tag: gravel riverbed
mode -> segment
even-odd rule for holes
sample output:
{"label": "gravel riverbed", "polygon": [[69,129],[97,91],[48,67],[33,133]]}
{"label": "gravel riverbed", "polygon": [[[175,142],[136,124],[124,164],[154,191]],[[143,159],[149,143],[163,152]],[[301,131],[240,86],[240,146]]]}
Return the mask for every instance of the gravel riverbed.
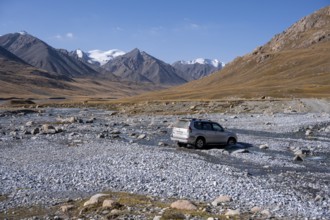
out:
{"label": "gravel riverbed", "polygon": [[216,121],[238,134],[238,145],[230,147],[208,147],[202,150],[190,148],[177,148],[170,139],[171,126],[179,116],[159,116],[143,115],[129,116],[96,109],[62,109],[45,108],[39,112],[19,111],[0,111],[0,194],[7,199],[0,199],[0,212],[4,212],[10,208],[37,204],[46,205],[53,205],[65,200],[89,196],[95,193],[109,190],[130,192],[168,198],[185,198],[197,201],[211,202],[220,195],[229,195],[233,200],[228,204],[231,209],[239,209],[243,212],[247,212],[253,207],[257,206],[269,211],[272,217],[295,219],[309,218],[314,219],[330,219],[330,114],[326,113],[227,114],[185,115],[189,117],[206,118]]}

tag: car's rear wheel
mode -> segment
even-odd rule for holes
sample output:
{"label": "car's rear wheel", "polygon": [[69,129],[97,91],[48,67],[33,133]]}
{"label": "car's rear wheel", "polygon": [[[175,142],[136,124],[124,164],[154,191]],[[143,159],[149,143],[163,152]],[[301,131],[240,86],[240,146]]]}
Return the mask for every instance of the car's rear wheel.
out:
{"label": "car's rear wheel", "polygon": [[205,144],[205,139],[200,137],[199,139],[198,137],[195,143],[195,147],[199,149],[204,148]]}
{"label": "car's rear wheel", "polygon": [[187,147],[187,145],[188,144],[184,143],[177,142],[177,146],[180,147]]}
{"label": "car's rear wheel", "polygon": [[236,144],[237,142],[235,138],[229,138],[227,142],[227,146],[231,146]]}

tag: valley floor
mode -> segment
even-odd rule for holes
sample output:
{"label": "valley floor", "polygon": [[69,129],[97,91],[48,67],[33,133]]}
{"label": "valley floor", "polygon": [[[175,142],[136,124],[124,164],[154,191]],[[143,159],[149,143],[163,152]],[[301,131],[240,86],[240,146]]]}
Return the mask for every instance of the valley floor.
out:
{"label": "valley floor", "polygon": [[[56,207],[60,204],[75,201],[86,201],[87,197],[100,192],[126,192],[150,196],[163,202],[169,199],[185,198],[197,204],[203,204],[203,211],[209,216],[222,216],[230,209],[239,211],[242,216],[261,218],[300,219],[306,218],[328,219],[330,215],[330,115],[328,111],[310,112],[301,112],[285,105],[286,110],[282,112],[265,111],[261,113],[232,111],[219,113],[200,112],[198,104],[189,103],[187,107],[195,112],[191,113],[156,115],[147,113],[117,112],[92,108],[59,108],[25,109],[6,111],[0,111],[0,218],[9,218],[15,216],[15,211],[20,207]],[[199,150],[191,148],[177,148],[170,139],[171,127],[179,117],[207,118],[218,122],[228,129],[235,131],[238,135],[238,145],[230,147],[220,146]],[[167,208],[163,204],[161,208],[145,208],[138,214],[132,214],[131,208],[125,206],[125,216],[116,216],[120,219],[129,218],[138,219],[162,216]],[[75,217],[101,219],[108,214],[105,210],[86,215],[80,211]],[[67,214],[58,209],[52,213],[44,214],[44,218],[62,217],[68,218]],[[230,201],[215,205],[210,203],[222,194],[231,197]],[[205,219],[191,214],[184,217],[190,219]],[[255,213],[251,212],[251,208],[260,209]],[[169,106],[173,103],[163,103],[162,106]],[[80,209],[76,202],[73,209]],[[233,108],[241,108],[242,103]]]}

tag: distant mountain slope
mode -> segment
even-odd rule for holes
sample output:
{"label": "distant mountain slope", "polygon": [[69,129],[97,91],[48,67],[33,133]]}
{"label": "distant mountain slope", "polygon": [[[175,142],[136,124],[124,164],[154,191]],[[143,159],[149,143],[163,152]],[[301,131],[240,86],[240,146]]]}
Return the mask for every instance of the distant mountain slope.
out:
{"label": "distant mountain slope", "polygon": [[96,75],[98,71],[96,71],[87,65],[69,56],[68,52],[64,50],[58,50],[50,46],[44,42],[35,37],[24,32],[19,33],[7,34],[0,37],[0,45],[26,62],[35,67],[43,69],[49,72],[53,72],[71,77],[83,76]]}
{"label": "distant mountain slope", "polygon": [[281,34],[277,35],[265,45],[242,57],[238,57],[233,61],[225,66],[222,70],[205,78],[188,83],[182,86],[163,91],[145,95],[140,97],[141,100],[161,97],[169,99],[214,99],[228,97],[239,97],[244,98],[268,96],[277,97],[330,97],[330,6],[318,11],[304,18],[293,25]]}
{"label": "distant mountain slope", "polygon": [[1,97],[5,96],[9,96],[12,94],[20,94],[24,96],[34,94],[41,94],[43,95],[48,94],[50,95],[54,90],[63,91],[63,89],[71,90],[73,87],[68,84],[73,80],[63,75],[48,73],[47,71],[38,69],[28,64],[13,54],[1,47],[0,48],[0,91]]}
{"label": "distant mountain slope", "polygon": [[221,69],[225,65],[217,60],[214,60],[199,58],[191,61],[178,61],[172,64],[173,67],[177,70],[177,74],[181,77],[188,81],[199,79]]}
{"label": "distant mountain slope", "polygon": [[114,58],[104,65],[102,67],[124,80],[136,82],[150,82],[158,84],[171,85],[176,85],[185,83],[187,81],[182,78],[178,76],[175,69],[170,65],[160,60],[155,58],[144,52],[139,51],[138,49],[135,49],[130,52],[118,57]]}

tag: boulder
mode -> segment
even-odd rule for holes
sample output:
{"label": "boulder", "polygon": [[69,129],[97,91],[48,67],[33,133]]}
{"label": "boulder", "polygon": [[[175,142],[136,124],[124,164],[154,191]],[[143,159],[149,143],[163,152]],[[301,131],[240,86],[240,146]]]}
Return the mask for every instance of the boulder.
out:
{"label": "boulder", "polygon": [[295,161],[303,161],[303,159],[301,155],[297,155],[292,159]]}
{"label": "boulder", "polygon": [[67,212],[73,209],[74,207],[74,205],[62,205],[60,208],[62,212],[66,213]]}
{"label": "boulder", "polygon": [[146,138],[146,134],[141,134],[136,138],[139,139],[145,139]]}
{"label": "boulder", "polygon": [[74,123],[78,121],[77,117],[71,116],[73,117],[65,118],[58,118],[57,121],[59,121],[61,123]]}
{"label": "boulder", "polygon": [[116,202],[110,199],[105,199],[103,202],[102,207],[105,208],[113,208],[115,206]]}
{"label": "boulder", "polygon": [[259,149],[268,149],[268,147],[269,149],[268,144],[263,144],[259,146]]}
{"label": "boulder", "polygon": [[28,123],[27,121],[25,125],[29,127],[35,124],[34,123],[33,121],[28,121]]}
{"label": "boulder", "polygon": [[42,132],[42,133],[47,134],[55,134],[56,132],[56,130],[54,126],[48,124],[44,124],[44,126],[43,124],[41,128]]}
{"label": "boulder", "polygon": [[224,214],[227,216],[231,216],[240,215],[240,209],[232,210],[233,209],[228,209],[226,213]]}
{"label": "boulder", "polygon": [[93,195],[89,200],[85,202],[83,206],[93,205],[98,203],[100,198],[102,197],[109,196],[109,194],[95,194],[97,195]]}
{"label": "boulder", "polygon": [[178,200],[174,202],[169,206],[172,208],[178,209],[181,210],[197,210],[197,207],[191,202],[187,200]]}
{"label": "boulder", "polygon": [[261,208],[257,206],[253,206],[255,207],[251,208],[251,210],[249,210],[253,213],[256,213],[261,211]]}
{"label": "boulder", "polygon": [[219,204],[228,202],[232,201],[232,198],[230,196],[224,195],[222,195],[218,197],[211,203],[213,206],[218,206]]}
{"label": "boulder", "polygon": [[269,210],[264,210],[260,212],[261,214],[266,216],[269,217],[271,216],[271,214]]}

